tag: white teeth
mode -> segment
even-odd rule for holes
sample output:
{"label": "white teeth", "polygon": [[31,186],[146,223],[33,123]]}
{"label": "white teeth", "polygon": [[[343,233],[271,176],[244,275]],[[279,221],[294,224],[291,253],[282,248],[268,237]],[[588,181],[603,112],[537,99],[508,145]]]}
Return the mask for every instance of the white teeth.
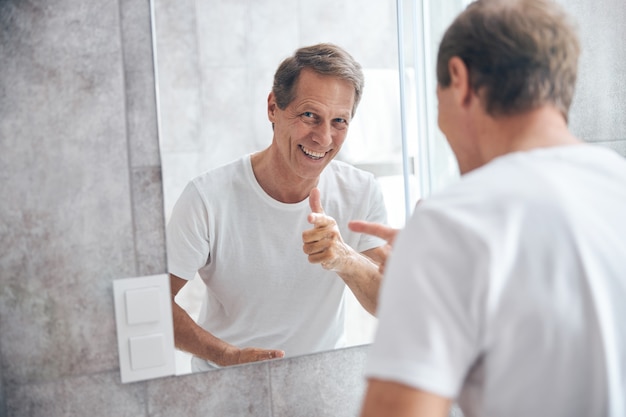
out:
{"label": "white teeth", "polygon": [[307,155],[315,159],[320,159],[324,157],[326,153],[322,152],[316,152],[308,149],[303,146],[300,146],[300,147],[306,155]]}

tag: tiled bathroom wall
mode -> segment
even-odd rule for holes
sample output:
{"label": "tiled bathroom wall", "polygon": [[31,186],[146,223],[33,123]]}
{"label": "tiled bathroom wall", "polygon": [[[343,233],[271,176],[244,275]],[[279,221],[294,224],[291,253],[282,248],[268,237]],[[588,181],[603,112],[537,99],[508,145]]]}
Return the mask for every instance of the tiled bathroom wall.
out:
{"label": "tiled bathroom wall", "polygon": [[[161,168],[159,153],[148,0],[93,1],[59,0],[55,2],[3,0],[0,5],[0,416],[245,416],[356,416],[364,386],[361,374],[367,347],[362,347],[199,374],[164,378],[129,384],[120,384],[113,310],[112,283],[113,279],[165,272],[165,255]],[[613,147],[626,156],[626,37],[626,4],[621,0],[570,0],[566,5],[579,19],[584,48],[579,85],[571,115],[571,127],[581,137]],[[216,13],[227,13],[232,2],[215,2]]]}
{"label": "tiled bathroom wall", "polygon": [[586,141],[598,143],[613,148],[626,158],[626,25],[626,3],[622,0],[560,0],[573,15],[578,25],[582,49],[577,86],[570,114],[570,126],[574,134]]}
{"label": "tiled bathroom wall", "polygon": [[157,133],[149,6],[147,1],[91,2],[64,0],[57,2],[0,1],[0,175],[2,187],[0,209],[0,355],[2,383],[0,414],[8,416],[39,415],[111,415],[145,401],[143,388],[120,385],[112,297],[112,281],[117,278],[165,272],[165,259],[160,162]]}

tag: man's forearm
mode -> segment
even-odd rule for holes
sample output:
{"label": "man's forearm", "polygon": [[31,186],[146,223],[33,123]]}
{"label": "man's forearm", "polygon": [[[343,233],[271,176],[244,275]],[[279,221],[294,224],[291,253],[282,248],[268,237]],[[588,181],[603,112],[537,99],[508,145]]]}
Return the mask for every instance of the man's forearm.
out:
{"label": "man's forearm", "polygon": [[254,347],[246,347],[242,348],[230,344],[220,339],[201,327],[176,303],[172,302],[173,308],[175,347],[212,362],[219,366],[226,366],[272,359],[284,357],[285,352],[279,349],[270,349]]}
{"label": "man's forearm", "polygon": [[203,329],[189,316],[187,312],[176,303],[172,301],[175,346],[179,349],[190,353],[194,355],[222,366],[224,353],[230,346],[229,344],[211,334]]}
{"label": "man's forearm", "polygon": [[382,275],[379,271],[379,265],[367,257],[357,252],[355,252],[346,259],[342,269],[336,272],[344,281],[353,293],[359,302],[370,314],[375,315],[377,307],[377,303],[379,290],[382,279]]}

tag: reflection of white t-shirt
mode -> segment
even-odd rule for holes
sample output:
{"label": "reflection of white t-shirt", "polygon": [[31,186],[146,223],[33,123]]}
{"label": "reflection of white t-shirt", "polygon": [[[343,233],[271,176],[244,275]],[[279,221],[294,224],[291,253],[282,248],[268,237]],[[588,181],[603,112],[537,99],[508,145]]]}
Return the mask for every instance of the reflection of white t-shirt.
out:
{"label": "reflection of white t-shirt", "polygon": [[[189,281],[198,272],[207,287],[207,296],[200,311],[199,324],[216,336],[236,346],[282,349],[289,356],[341,347],[344,343],[344,282],[335,273],[324,270],[321,265],[309,263],[303,251],[302,232],[313,227],[306,220],[311,210],[307,199],[297,204],[284,204],[269,197],[255,179],[249,155],[236,161],[203,174],[190,182],[175,205],[167,229],[169,272]],[[335,219],[345,242],[360,252],[380,246],[383,242],[379,239],[350,232],[347,226],[349,220],[358,219],[380,222],[386,222],[386,212],[381,192],[375,178],[370,174],[338,161],[333,161],[323,171],[318,186],[324,211]]]}
{"label": "reflection of white t-shirt", "polygon": [[421,202],[404,230],[398,236],[381,292],[377,335],[368,355],[367,377],[395,381],[450,398],[457,398],[466,416],[564,416],[626,416],[626,161],[610,150],[589,145],[578,145],[521,152],[503,156],[468,174],[449,189]]}

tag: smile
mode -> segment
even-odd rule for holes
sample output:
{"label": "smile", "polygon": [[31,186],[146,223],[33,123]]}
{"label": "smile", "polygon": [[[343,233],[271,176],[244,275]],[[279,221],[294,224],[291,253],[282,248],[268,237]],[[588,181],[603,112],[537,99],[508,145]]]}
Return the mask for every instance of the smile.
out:
{"label": "smile", "polygon": [[316,152],[306,148],[302,145],[298,145],[299,147],[305,155],[312,159],[317,160],[321,159],[327,154],[324,152]]}

